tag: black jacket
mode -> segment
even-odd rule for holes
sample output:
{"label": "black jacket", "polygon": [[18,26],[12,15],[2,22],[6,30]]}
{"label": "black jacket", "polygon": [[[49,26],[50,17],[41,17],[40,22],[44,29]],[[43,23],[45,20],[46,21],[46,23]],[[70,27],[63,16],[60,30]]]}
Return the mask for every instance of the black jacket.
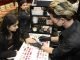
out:
{"label": "black jacket", "polygon": [[54,59],[59,60],[80,60],[80,22],[76,21],[72,24],[72,26],[65,30],[61,32],[60,39],[58,47],[53,50],[53,55]]}
{"label": "black jacket", "polygon": [[23,10],[20,10],[18,14],[19,20],[19,29],[21,37],[25,35],[26,32],[26,35],[29,31],[30,25],[30,16],[28,15],[31,15]]}
{"label": "black jacket", "polygon": [[0,59],[11,57],[17,56],[16,55],[16,51],[13,50],[18,50],[20,47],[22,43],[19,41],[19,34],[18,36],[16,32],[16,35],[14,32],[13,37],[13,39],[12,37],[13,42],[11,46],[14,45],[13,46],[12,48],[8,48],[11,47],[8,45],[9,41],[7,38],[7,36],[5,36],[1,31],[0,33]]}

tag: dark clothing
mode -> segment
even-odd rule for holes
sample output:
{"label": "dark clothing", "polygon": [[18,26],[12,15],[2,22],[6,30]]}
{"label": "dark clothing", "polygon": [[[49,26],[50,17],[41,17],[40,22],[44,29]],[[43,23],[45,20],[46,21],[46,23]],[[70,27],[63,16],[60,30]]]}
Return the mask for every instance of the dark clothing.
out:
{"label": "dark clothing", "polygon": [[19,5],[20,1],[23,1],[21,0],[16,0]]}
{"label": "dark clothing", "polygon": [[[4,36],[6,35],[1,32],[0,33],[0,59],[9,58],[7,57],[12,57],[16,56],[16,51],[14,50],[18,50],[20,48],[21,44],[21,43],[18,38],[19,38],[17,34],[16,32],[16,34],[14,33],[13,32],[13,36],[11,40],[13,41],[8,41],[10,40],[6,37],[8,36]],[[10,44],[10,42],[11,42],[11,43]]]}
{"label": "dark clothing", "polygon": [[[25,33],[27,34],[29,31],[30,23],[30,17],[28,13],[23,10],[20,10],[18,16],[19,14],[19,24],[20,22],[19,27],[21,37],[22,37],[26,34]],[[28,36],[29,35],[27,35],[27,36]]]}
{"label": "dark clothing", "polygon": [[58,47],[53,50],[53,55],[55,59],[56,60],[80,60],[80,23],[77,21],[75,21],[72,25],[72,26],[61,32],[59,43]]}
{"label": "dark clothing", "polygon": [[80,3],[79,1],[79,5],[76,15],[76,20],[77,18],[80,22]]}

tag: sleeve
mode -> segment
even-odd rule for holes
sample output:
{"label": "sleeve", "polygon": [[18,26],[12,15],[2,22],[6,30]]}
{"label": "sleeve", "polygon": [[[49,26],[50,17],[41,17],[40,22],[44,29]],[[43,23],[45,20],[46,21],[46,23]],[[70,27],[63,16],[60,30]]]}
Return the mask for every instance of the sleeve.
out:
{"label": "sleeve", "polygon": [[13,32],[13,36],[14,44],[14,50],[19,50],[23,42],[20,40],[20,35],[18,29],[14,34]]}
{"label": "sleeve", "polygon": [[[73,53],[73,50],[76,46],[78,44],[75,43],[76,39],[80,38],[79,37],[78,35],[78,38],[76,34],[75,34],[71,36],[70,36],[67,38],[62,40],[58,46],[58,47],[54,49],[52,53],[54,58],[63,57],[61,56],[66,56],[66,55],[71,53],[72,51]],[[74,38],[75,36],[76,38]]]}
{"label": "sleeve", "polygon": [[16,55],[16,51],[8,50],[6,48],[3,36],[0,34],[0,59],[3,58],[14,57]]}
{"label": "sleeve", "polygon": [[9,50],[11,51],[6,51],[2,52],[0,58],[4,58],[15,57],[16,55],[16,51],[13,51]]}

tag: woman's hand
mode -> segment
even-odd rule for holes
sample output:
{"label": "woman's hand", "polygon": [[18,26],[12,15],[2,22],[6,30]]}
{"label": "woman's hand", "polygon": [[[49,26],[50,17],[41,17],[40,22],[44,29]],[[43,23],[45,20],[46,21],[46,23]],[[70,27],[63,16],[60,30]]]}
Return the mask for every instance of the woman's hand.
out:
{"label": "woman's hand", "polygon": [[29,37],[31,38],[28,38],[24,41],[27,41],[25,42],[31,45],[39,48],[40,50],[42,46],[42,45],[35,40],[36,39]]}
{"label": "woman's hand", "polygon": [[36,40],[33,38],[29,38],[31,37],[25,39],[26,43],[36,43]]}

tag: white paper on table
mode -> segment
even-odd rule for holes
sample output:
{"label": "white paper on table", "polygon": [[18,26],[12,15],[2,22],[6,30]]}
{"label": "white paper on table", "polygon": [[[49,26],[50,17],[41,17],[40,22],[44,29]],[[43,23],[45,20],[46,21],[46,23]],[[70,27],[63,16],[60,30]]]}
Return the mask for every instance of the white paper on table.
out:
{"label": "white paper on table", "polygon": [[14,60],[48,60],[48,56],[49,58],[48,54],[49,53],[47,53],[42,50],[40,50],[36,47],[32,46],[28,44],[23,43],[15,58]]}

